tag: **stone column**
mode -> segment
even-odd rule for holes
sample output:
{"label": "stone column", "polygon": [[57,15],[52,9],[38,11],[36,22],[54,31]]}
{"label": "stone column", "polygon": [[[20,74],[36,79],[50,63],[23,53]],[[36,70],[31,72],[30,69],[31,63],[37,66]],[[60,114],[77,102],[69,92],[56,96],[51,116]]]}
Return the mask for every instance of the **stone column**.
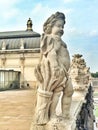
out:
{"label": "stone column", "polygon": [[21,54],[20,57],[20,61],[21,73],[20,84],[20,88],[24,88],[25,87],[24,84],[24,73],[25,63],[25,59],[24,54]]}

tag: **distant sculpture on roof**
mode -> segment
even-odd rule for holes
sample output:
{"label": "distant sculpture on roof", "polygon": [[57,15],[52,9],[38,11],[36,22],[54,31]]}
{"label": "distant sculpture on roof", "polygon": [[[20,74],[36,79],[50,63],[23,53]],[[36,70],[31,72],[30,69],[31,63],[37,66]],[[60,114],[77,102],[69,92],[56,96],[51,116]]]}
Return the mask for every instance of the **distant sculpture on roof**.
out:
{"label": "distant sculpture on roof", "polygon": [[67,46],[61,38],[64,32],[63,30],[65,22],[65,16],[64,14],[60,12],[56,12],[56,13],[50,16],[46,21],[43,26],[43,29],[44,33],[42,34],[40,46],[41,50],[41,57],[40,62],[36,68],[35,69],[35,73],[38,83],[37,101],[36,112],[36,123],[39,124],[45,124],[49,121],[61,119],[60,118],[58,115],[57,117],[56,108],[62,91],[63,93],[63,95],[61,100],[62,112],[61,120],[64,120],[70,118],[70,109],[73,91],[73,89],[70,77],[69,76],[68,72],[70,65],[70,58],[69,53],[67,49]]}
{"label": "distant sculpture on roof", "polygon": [[33,26],[31,18],[29,18],[27,22],[27,31],[32,31],[32,24]]}

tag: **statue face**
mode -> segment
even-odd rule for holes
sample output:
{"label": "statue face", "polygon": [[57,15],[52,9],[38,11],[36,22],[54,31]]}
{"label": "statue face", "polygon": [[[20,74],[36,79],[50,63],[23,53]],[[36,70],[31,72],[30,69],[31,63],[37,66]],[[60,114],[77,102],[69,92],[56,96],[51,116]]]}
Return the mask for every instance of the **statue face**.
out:
{"label": "statue face", "polygon": [[64,31],[63,32],[64,25],[64,21],[62,20],[58,20],[58,22],[57,20],[52,28],[52,33],[53,35],[57,35],[61,37],[63,35]]}

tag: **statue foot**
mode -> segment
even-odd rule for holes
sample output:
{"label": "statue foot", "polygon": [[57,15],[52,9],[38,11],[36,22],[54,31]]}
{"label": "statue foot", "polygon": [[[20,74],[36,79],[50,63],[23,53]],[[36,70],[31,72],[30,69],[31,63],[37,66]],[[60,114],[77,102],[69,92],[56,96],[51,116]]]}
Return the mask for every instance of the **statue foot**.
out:
{"label": "statue foot", "polygon": [[64,119],[69,120],[71,118],[70,114],[66,114],[63,118],[66,118]]}
{"label": "statue foot", "polygon": [[55,123],[59,123],[61,120],[62,119],[58,117],[60,116],[54,115],[52,115],[50,119],[51,122]]}
{"label": "statue foot", "polygon": [[69,114],[65,114],[67,115],[62,116],[64,115],[60,116],[59,115],[60,120],[64,120],[65,121],[73,119],[71,118],[73,117]]}
{"label": "statue foot", "polygon": [[50,122],[55,123],[64,123],[64,124],[69,121],[71,121],[72,117],[68,114],[66,116],[62,116],[52,115],[50,119]]}

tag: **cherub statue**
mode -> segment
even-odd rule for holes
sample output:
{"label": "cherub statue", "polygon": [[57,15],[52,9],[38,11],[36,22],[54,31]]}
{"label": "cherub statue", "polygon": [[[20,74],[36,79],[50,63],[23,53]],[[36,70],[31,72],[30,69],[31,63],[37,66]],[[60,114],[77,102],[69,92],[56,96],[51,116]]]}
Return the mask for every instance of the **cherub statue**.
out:
{"label": "cherub statue", "polygon": [[59,118],[56,113],[56,108],[62,91],[63,93],[63,97],[62,95],[61,104],[62,113],[61,120],[70,118],[70,108],[72,99],[73,89],[71,80],[68,73],[70,66],[70,58],[66,43],[61,39],[62,34],[63,36],[64,30],[63,32],[65,21],[65,16],[64,14],[60,12],[56,12],[56,13],[50,16],[46,21],[43,26],[43,29],[44,33],[42,34],[40,46],[41,51],[41,55],[40,62],[35,69],[35,75],[37,79],[38,83],[37,103],[36,110],[36,123],[39,124],[45,124],[50,120],[56,119]]}

